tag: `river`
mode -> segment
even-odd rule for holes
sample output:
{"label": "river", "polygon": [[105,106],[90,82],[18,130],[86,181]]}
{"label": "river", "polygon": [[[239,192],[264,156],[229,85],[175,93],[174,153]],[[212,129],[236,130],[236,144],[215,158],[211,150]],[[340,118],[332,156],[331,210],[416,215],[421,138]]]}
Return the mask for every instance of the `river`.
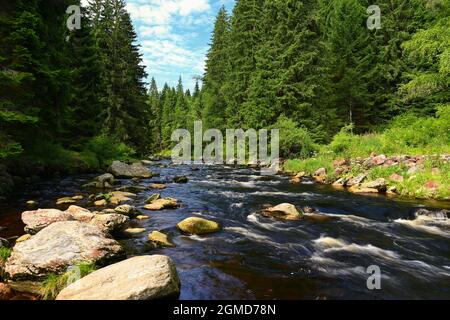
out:
{"label": "river", "polygon": [[[178,198],[184,204],[180,209],[149,212],[142,209],[148,196],[157,191],[148,190],[139,194],[132,204],[151,216],[147,221],[133,221],[133,226],[143,226],[149,231],[132,238],[121,240],[129,255],[162,254],[170,256],[176,263],[182,285],[180,299],[432,299],[450,299],[450,229],[446,221],[440,225],[420,225],[408,220],[417,208],[437,209],[450,207],[449,202],[432,202],[376,196],[355,195],[308,181],[295,185],[290,183],[288,175],[261,176],[256,169],[221,166],[173,166],[165,161],[150,167],[161,176],[142,180],[138,184],[145,186],[155,182],[167,183],[167,189],[158,191],[163,196]],[[25,202],[31,199],[37,201],[40,207],[55,207],[56,198],[84,194],[79,186],[92,179],[93,175],[81,175],[34,184],[7,203],[0,205],[0,233],[0,237],[11,237],[23,234],[23,226],[20,220],[20,213],[27,209]],[[300,208],[309,206],[335,218],[331,221],[317,222],[301,220],[287,222],[261,216],[255,213],[266,205],[276,205],[285,202],[291,203]],[[223,231],[203,237],[182,235],[175,227],[178,222],[189,216],[199,216],[219,222]],[[146,244],[147,234],[153,230],[160,230],[169,234],[177,247],[153,250]],[[370,274],[366,272],[370,265],[379,266],[381,271],[381,290],[369,290],[366,283]],[[188,184],[171,184],[173,176],[186,175],[190,179]],[[122,185],[132,184],[132,180],[119,180]]]}

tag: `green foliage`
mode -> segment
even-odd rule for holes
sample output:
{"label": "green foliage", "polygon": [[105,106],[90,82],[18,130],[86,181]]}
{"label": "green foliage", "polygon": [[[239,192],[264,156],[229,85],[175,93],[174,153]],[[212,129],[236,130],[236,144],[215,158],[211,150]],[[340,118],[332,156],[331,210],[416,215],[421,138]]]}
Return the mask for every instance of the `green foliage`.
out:
{"label": "green foliage", "polygon": [[307,130],[302,128],[298,127],[297,123],[290,119],[285,116],[280,116],[277,122],[273,126],[272,128],[280,130],[280,156],[284,158],[291,158],[295,157],[302,158],[306,158],[312,156],[318,149],[309,135]]}
{"label": "green foliage", "polygon": [[6,262],[7,260],[10,256],[11,255],[12,249],[5,247],[0,247],[0,258],[1,262]]}
{"label": "green foliage", "polygon": [[47,278],[43,283],[43,289],[42,298],[45,300],[54,300],[59,293],[61,291],[79,277],[82,278],[96,270],[95,264],[84,263],[75,265],[72,269],[60,275],[54,274],[50,274]]}
{"label": "green foliage", "polygon": [[131,160],[136,153],[134,149],[126,145],[125,143],[116,141],[116,140],[106,135],[101,135],[91,139],[87,144],[84,152],[88,154],[94,154],[97,158],[99,163],[102,167],[110,165],[113,160]]}

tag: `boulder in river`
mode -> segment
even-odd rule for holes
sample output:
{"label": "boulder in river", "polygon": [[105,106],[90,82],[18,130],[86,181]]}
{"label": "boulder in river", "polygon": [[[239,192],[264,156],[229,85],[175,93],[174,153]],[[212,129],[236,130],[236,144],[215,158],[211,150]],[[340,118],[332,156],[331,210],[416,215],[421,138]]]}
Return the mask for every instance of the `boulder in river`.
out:
{"label": "boulder in river", "polygon": [[178,207],[179,205],[177,200],[176,199],[168,198],[164,198],[162,199],[158,199],[144,206],[145,209],[154,211],[166,209],[174,209]]}
{"label": "boulder in river", "polygon": [[114,209],[117,213],[131,217],[139,214],[139,212],[136,208],[136,207],[126,204],[125,205],[121,205],[117,207]]}
{"label": "boulder in river", "polygon": [[25,225],[25,232],[32,234],[36,233],[55,222],[62,221],[69,221],[74,219],[71,213],[66,211],[66,212],[56,209],[39,209],[32,211],[27,211],[23,212],[21,217],[23,222]]}
{"label": "boulder in river", "polygon": [[161,195],[159,194],[153,194],[145,201],[148,205],[149,204],[161,198]]}
{"label": "boulder in river", "polygon": [[100,228],[106,232],[112,232],[119,231],[126,227],[130,219],[126,216],[115,212],[112,214],[95,214],[86,209],[71,205],[66,211],[62,211],[55,209],[41,209],[34,211],[27,211],[22,214],[22,219],[25,225],[25,231],[31,234],[35,234],[53,223],[61,221],[78,221],[92,224]]}
{"label": "boulder in river", "polygon": [[112,191],[114,192],[109,193],[109,202],[114,205],[118,205],[123,202],[127,202],[133,200],[131,199],[136,197],[136,194],[128,192],[116,191]]}
{"label": "boulder in river", "polygon": [[107,233],[113,234],[122,231],[127,228],[130,220],[127,216],[116,213],[111,214],[101,214],[95,215],[93,219],[88,223],[95,226]]}
{"label": "boulder in river", "polygon": [[166,185],[165,184],[153,183],[155,184],[151,184],[149,187],[149,188],[154,189],[165,189],[166,187]]}
{"label": "boulder in river", "polygon": [[270,217],[273,217],[284,220],[298,220],[302,218],[303,214],[304,213],[300,213],[294,205],[288,203],[284,203],[270,208],[264,209],[261,213],[262,215]]}
{"label": "boulder in river", "polygon": [[303,177],[305,177],[307,175],[306,172],[300,172],[291,177],[290,182],[296,184],[301,183]]}
{"label": "boulder in river", "polygon": [[175,176],[177,177],[173,177],[175,178],[173,179],[175,183],[186,183],[188,182],[188,178],[185,176]]}
{"label": "boulder in river", "polygon": [[94,181],[96,184],[96,188],[103,189],[111,189],[115,181],[115,179],[113,175],[109,173],[105,173],[105,174],[99,176],[94,179]]}
{"label": "boulder in river", "polygon": [[77,203],[79,201],[79,197],[75,197],[77,196],[73,197],[65,197],[57,199],[56,204],[58,206],[64,205]]}
{"label": "boulder in river", "polygon": [[110,167],[108,171],[117,178],[149,178],[153,176],[152,172],[140,162],[137,162],[130,165],[120,161],[114,161]]}
{"label": "boulder in river", "polygon": [[133,235],[142,233],[146,231],[146,229],[144,228],[129,228],[125,230],[124,229],[124,233],[132,236]]}
{"label": "boulder in river", "polygon": [[95,226],[81,222],[75,221],[65,221],[63,222],[55,222],[39,232],[27,241],[16,244],[5,266],[5,270],[9,275],[12,280],[41,280],[50,273],[54,273],[58,274],[66,271],[67,267],[80,263],[95,263],[101,265],[122,258],[124,254],[122,247],[114,240],[107,238],[104,232]]}
{"label": "boulder in river", "polygon": [[216,222],[197,217],[191,217],[184,220],[177,224],[177,228],[183,232],[189,234],[203,235],[219,231],[221,226]]}
{"label": "boulder in river", "polygon": [[154,255],[152,256],[137,256],[114,264],[98,270],[73,283],[61,291],[56,299],[59,300],[148,300],[168,298],[178,298],[180,290],[180,283],[177,271],[175,265],[169,257],[160,255]]}
{"label": "boulder in river", "polygon": [[167,235],[161,232],[157,231],[154,231],[150,233],[148,237],[149,242],[153,243],[156,247],[174,247],[175,245],[171,242],[170,241]]}

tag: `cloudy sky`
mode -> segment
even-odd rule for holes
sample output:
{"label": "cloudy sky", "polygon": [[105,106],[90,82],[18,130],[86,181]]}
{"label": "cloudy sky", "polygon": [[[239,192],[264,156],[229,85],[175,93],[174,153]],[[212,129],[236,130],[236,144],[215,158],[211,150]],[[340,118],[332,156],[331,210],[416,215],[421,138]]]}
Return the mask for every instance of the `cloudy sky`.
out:
{"label": "cloudy sky", "polygon": [[215,16],[222,5],[225,5],[230,13],[234,5],[234,0],[127,0],[127,9],[131,15],[137,32],[149,78],[154,77],[161,89],[165,82],[172,86],[176,85],[178,78],[182,77],[185,88],[193,88],[195,81],[192,77],[203,75],[205,56],[208,49]]}

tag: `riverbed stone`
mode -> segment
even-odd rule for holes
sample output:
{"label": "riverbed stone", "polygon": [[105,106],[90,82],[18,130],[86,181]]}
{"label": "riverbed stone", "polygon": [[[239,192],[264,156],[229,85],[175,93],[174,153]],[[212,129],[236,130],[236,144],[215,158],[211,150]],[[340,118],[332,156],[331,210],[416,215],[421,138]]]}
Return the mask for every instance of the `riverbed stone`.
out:
{"label": "riverbed stone", "polygon": [[160,255],[133,257],[98,270],[75,282],[61,291],[55,300],[148,300],[168,298],[178,298],[180,291],[180,282],[175,265],[169,257]]}
{"label": "riverbed stone", "polygon": [[127,228],[130,220],[127,216],[121,214],[115,213],[110,214],[103,214],[95,215],[89,224],[93,225],[99,228],[103,231],[112,234],[122,231]]}
{"label": "riverbed stone", "polygon": [[177,200],[175,199],[169,198],[166,198],[162,199],[158,199],[144,206],[145,209],[154,211],[166,209],[174,209],[178,207],[179,205]]}
{"label": "riverbed stone", "polygon": [[387,187],[386,179],[380,178],[373,181],[367,182],[362,184],[361,187],[362,188],[376,189],[377,190],[380,192],[382,192],[386,191]]}
{"label": "riverbed stone", "polygon": [[115,183],[115,179],[113,175],[109,173],[105,173],[105,174],[98,176],[94,179],[95,185],[96,183],[96,188],[101,189],[108,189],[112,188],[113,184]]}
{"label": "riverbed stone", "polygon": [[124,232],[125,234],[132,235],[139,234],[144,232],[147,230],[144,228],[127,228],[129,229],[125,229]]}
{"label": "riverbed stone", "polygon": [[46,227],[55,222],[62,221],[66,221],[75,220],[70,212],[66,212],[56,209],[37,209],[39,210],[27,211],[23,212],[21,217],[23,222],[25,225],[25,232],[32,234],[35,234]]}
{"label": "riverbed stone", "polygon": [[217,222],[197,217],[191,217],[184,220],[177,224],[177,228],[183,232],[189,234],[203,235],[219,231],[220,230],[220,226]]}
{"label": "riverbed stone", "polygon": [[167,235],[161,232],[157,231],[154,231],[150,233],[148,237],[149,242],[153,243],[156,247],[173,247],[175,246],[169,239]]}
{"label": "riverbed stone", "polygon": [[374,188],[363,187],[359,185],[354,185],[348,189],[349,192],[357,194],[362,193],[360,194],[368,193],[366,194],[373,193],[379,193],[379,190]]}
{"label": "riverbed stone", "polygon": [[190,180],[185,176],[175,176],[177,177],[173,177],[175,178],[173,179],[175,183],[179,183],[181,184],[186,183]]}
{"label": "riverbed stone", "polygon": [[145,201],[148,205],[149,204],[161,198],[161,195],[156,193],[157,194],[153,194]]}
{"label": "riverbed stone", "polygon": [[110,167],[108,171],[112,174],[117,178],[149,178],[153,176],[152,172],[140,162],[137,162],[130,165],[120,161],[114,161]]}
{"label": "riverbed stone", "polygon": [[104,206],[106,206],[108,203],[106,199],[100,199],[102,200],[98,200],[94,202],[94,205],[99,207]]}
{"label": "riverbed stone", "polygon": [[123,257],[124,252],[121,246],[114,240],[107,238],[104,232],[96,226],[76,221],[65,221],[63,222],[55,222],[39,232],[27,241],[16,244],[5,266],[5,270],[10,276],[12,280],[39,280],[45,278],[46,274],[53,273],[58,274],[65,271],[70,266],[79,263],[95,263],[100,265]]}
{"label": "riverbed stone", "polygon": [[9,300],[14,297],[14,292],[11,287],[7,284],[3,283],[0,283],[0,301]]}
{"label": "riverbed stone", "polygon": [[154,189],[164,189],[167,187],[165,186],[167,185],[163,184],[153,183],[155,184],[151,184],[149,187],[149,188]]}
{"label": "riverbed stone", "polygon": [[109,193],[110,199],[109,197],[109,202],[114,205],[118,205],[124,202],[132,201],[132,199],[136,197],[136,194],[128,192],[118,191],[114,191]]}
{"label": "riverbed stone", "polygon": [[56,205],[60,206],[61,205],[72,204],[77,202],[77,200],[76,200],[71,197],[65,197],[57,199],[56,204]]}
{"label": "riverbed stone", "polygon": [[16,239],[16,244],[19,243],[29,240],[32,236],[31,234],[25,234]]}
{"label": "riverbed stone", "polygon": [[128,216],[130,217],[138,214],[139,212],[136,208],[136,207],[126,204],[125,205],[121,205],[117,207],[114,209],[117,213]]}
{"label": "riverbed stone", "polygon": [[74,220],[80,221],[83,222],[87,222],[91,221],[95,214],[89,211],[89,210],[78,206],[72,205],[65,212],[70,214]]}
{"label": "riverbed stone", "polygon": [[277,205],[277,206],[265,209],[261,212],[262,215],[270,217],[273,217],[284,220],[298,220],[302,218],[303,214],[304,213],[300,213],[294,205],[287,203],[283,203],[279,205]]}

